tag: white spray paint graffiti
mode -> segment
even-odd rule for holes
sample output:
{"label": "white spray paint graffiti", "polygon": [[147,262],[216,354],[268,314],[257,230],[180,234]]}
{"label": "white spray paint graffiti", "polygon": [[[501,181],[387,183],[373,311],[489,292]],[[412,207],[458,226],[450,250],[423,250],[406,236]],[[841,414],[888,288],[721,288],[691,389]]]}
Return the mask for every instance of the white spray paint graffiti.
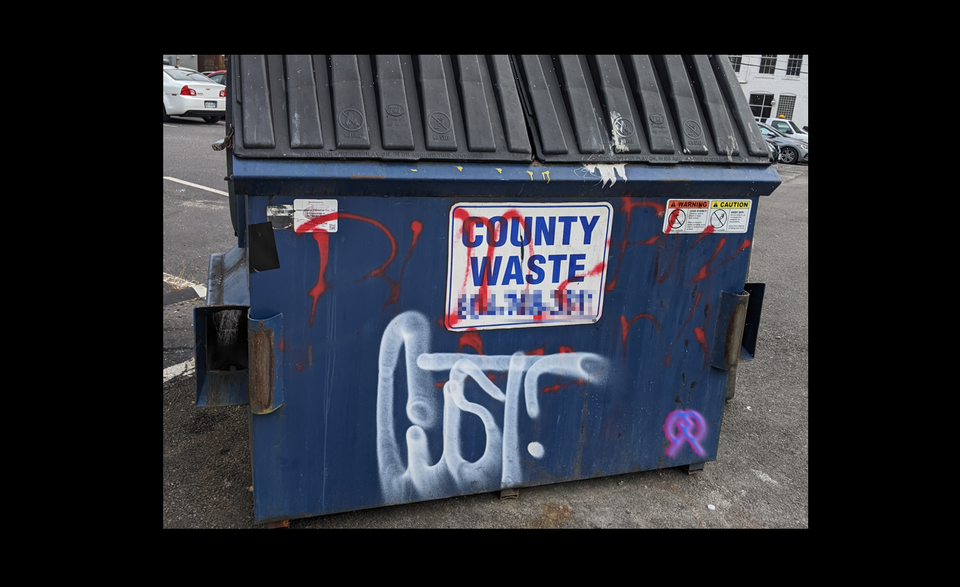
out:
{"label": "white spray paint graffiti", "polygon": [[[377,449],[381,487],[386,501],[397,502],[418,498],[439,497],[450,481],[460,490],[489,486],[500,476],[500,488],[514,485],[522,481],[518,427],[521,385],[527,415],[533,419],[539,418],[538,381],[542,375],[566,376],[585,382],[598,382],[608,361],[599,355],[579,352],[542,356],[522,353],[494,356],[453,353],[430,353],[430,323],[421,313],[409,311],[394,318],[384,331],[380,346],[377,408]],[[402,349],[404,352],[407,383],[406,416],[412,424],[406,429],[407,465],[405,469],[395,434],[395,416],[393,412],[395,387],[394,376]],[[469,462],[462,457],[460,447],[460,420],[463,413],[473,414],[482,421],[486,435],[485,451],[477,461]],[[504,403],[503,431],[498,427],[494,415],[484,407],[466,399],[463,390],[468,377],[477,382],[482,390],[495,400]],[[442,411],[443,454],[431,465],[425,430],[437,425]],[[491,382],[485,373],[507,371],[506,393]],[[435,388],[432,372],[449,371],[449,378],[441,392]],[[541,458],[548,449],[538,442],[530,442],[526,448],[529,455]]]}

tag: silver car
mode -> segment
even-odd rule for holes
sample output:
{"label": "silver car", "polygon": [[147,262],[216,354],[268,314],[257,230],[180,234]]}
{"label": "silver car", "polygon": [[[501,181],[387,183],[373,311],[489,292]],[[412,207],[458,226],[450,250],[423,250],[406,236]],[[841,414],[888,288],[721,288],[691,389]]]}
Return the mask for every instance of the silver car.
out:
{"label": "silver car", "polygon": [[788,164],[808,163],[808,145],[807,143],[789,138],[770,127],[761,123],[757,123],[761,133],[767,141],[776,144],[780,151],[779,158],[780,162]]}

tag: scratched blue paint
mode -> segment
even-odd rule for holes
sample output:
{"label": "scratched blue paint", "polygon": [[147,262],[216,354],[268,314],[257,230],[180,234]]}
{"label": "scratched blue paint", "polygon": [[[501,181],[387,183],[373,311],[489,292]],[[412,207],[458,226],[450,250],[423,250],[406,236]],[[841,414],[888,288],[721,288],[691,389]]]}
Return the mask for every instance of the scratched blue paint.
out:
{"label": "scratched blue paint", "polygon": [[[282,382],[283,405],[268,414],[250,414],[255,516],[258,522],[320,515],[392,504],[714,461],[718,452],[727,373],[709,365],[721,291],[742,291],[759,200],[780,182],[772,168],[740,167],[735,175],[716,167],[627,166],[614,185],[576,165],[510,165],[371,163],[235,160],[233,166],[245,226],[268,221],[267,208],[310,196],[338,200],[338,232],[321,234],[273,231],[280,268],[249,274],[250,317],[282,316],[276,362]],[[602,318],[593,324],[451,333],[444,326],[451,207],[479,196],[506,202],[608,202],[614,209],[607,276]],[[673,196],[751,199],[749,230],[745,234],[663,235],[663,206]]]}

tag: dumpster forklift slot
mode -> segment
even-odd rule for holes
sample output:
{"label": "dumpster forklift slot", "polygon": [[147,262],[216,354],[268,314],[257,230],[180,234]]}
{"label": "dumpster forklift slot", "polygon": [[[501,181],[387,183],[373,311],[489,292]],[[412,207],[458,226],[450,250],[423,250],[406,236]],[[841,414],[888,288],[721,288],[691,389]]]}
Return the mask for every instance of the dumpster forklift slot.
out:
{"label": "dumpster forklift slot", "polygon": [[202,407],[248,404],[248,367],[249,363],[247,306],[207,306],[195,308],[194,317],[196,341],[197,381],[196,405]]}
{"label": "dumpster forklift slot", "polygon": [[207,316],[207,366],[210,371],[239,371],[248,369],[247,330],[247,314],[242,310],[226,308],[209,312]]}

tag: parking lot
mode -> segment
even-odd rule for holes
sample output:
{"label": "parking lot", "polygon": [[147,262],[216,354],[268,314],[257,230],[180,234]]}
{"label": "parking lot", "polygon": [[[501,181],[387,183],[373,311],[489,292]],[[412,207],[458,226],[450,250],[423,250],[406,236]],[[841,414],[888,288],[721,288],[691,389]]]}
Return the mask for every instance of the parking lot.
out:
{"label": "parking lot", "polygon": [[[760,200],[748,280],[767,284],[756,359],[740,366],[736,395],[725,407],[717,459],[693,476],[678,467],[521,489],[516,499],[502,499],[499,493],[485,493],[290,521],[289,528],[808,528],[808,328],[807,319],[808,165],[777,165],[783,184],[771,195]],[[164,124],[164,239],[163,528],[265,528],[254,523],[247,405],[199,409],[195,404],[196,382],[190,366],[193,350],[193,309],[204,302],[190,293],[167,296],[176,289],[165,276],[179,276],[184,283],[204,286],[209,254],[226,252],[235,242],[224,190],[224,154],[213,152],[209,145],[224,134],[224,123],[209,124],[185,119]]]}

